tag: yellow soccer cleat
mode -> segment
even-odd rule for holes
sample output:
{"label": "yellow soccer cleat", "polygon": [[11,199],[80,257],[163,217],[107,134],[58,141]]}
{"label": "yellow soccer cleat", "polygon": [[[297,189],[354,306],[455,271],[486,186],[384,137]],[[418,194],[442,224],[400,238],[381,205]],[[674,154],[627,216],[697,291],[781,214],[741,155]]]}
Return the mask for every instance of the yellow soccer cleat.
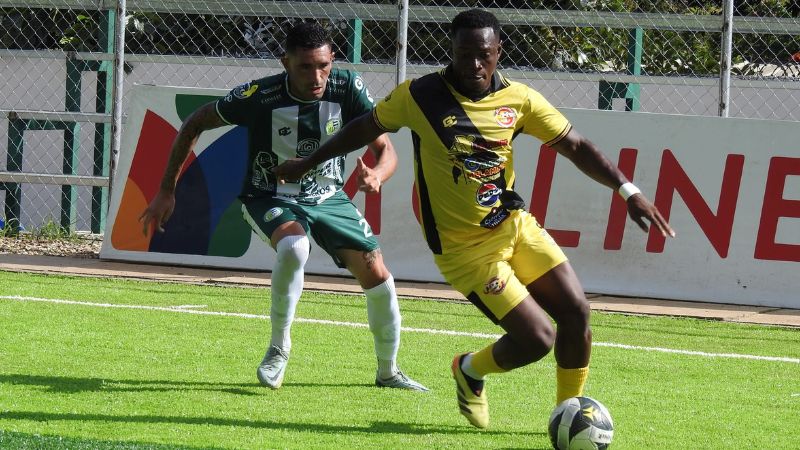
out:
{"label": "yellow soccer cleat", "polygon": [[483,388],[476,392],[470,387],[460,366],[461,359],[467,354],[461,354],[455,356],[452,363],[452,371],[456,384],[458,405],[461,414],[465,416],[473,426],[480,428],[487,428],[489,423],[488,400],[485,391]]}

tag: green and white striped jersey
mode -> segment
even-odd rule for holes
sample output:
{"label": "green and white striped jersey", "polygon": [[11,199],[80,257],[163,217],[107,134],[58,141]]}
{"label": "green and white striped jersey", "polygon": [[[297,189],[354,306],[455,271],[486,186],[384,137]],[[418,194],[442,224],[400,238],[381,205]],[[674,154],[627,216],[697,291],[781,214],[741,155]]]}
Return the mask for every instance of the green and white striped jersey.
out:
{"label": "green and white striped jersey", "polygon": [[240,195],[242,199],[261,197],[278,197],[304,204],[318,204],[343,187],[344,156],[338,157],[320,164],[294,183],[278,184],[271,169],[289,159],[306,156],[314,152],[347,122],[373,109],[373,100],[359,74],[348,70],[332,69],[321,100],[305,101],[296,98],[289,93],[288,78],[285,72],[249,82],[235,88],[225,97],[216,102],[216,111],[226,123],[248,127],[249,146],[247,174]]}

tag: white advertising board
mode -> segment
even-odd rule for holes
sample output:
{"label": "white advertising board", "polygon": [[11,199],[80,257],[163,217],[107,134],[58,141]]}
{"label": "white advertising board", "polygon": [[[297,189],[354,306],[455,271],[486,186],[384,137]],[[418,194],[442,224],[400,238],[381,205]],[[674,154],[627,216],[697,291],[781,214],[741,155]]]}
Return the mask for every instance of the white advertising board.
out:
{"label": "white advertising board", "polygon": [[[678,234],[676,239],[664,239],[656,232],[644,233],[625,215],[624,204],[612,191],[588,178],[569,162],[526,135],[515,139],[516,190],[526,199],[530,209],[565,249],[587,292],[795,308],[800,308],[800,124],[775,121],[564,109],[564,113],[580,133],[590,138],[656,203]],[[107,259],[262,270],[271,270],[275,253],[245,227],[235,199],[243,173],[246,135],[240,127],[228,127],[204,133],[183,171],[178,186],[178,207],[164,234],[145,238],[137,219],[157,189],[171,143],[183,118],[195,107],[227,91],[202,89],[136,86],[124,134],[101,257]],[[391,136],[400,158],[398,170],[379,196],[349,191],[379,237],[387,264],[397,280],[442,281],[412,213],[413,168],[410,133],[404,130]],[[321,249],[314,248],[306,270],[311,273],[345,275]],[[350,156],[347,173],[351,174],[355,158]]]}

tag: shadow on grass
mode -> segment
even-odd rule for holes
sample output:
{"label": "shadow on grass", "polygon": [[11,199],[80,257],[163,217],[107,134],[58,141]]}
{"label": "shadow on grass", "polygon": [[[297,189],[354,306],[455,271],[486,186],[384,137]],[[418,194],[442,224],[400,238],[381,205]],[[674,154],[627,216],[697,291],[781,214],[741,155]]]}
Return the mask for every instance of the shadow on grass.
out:
{"label": "shadow on grass", "polygon": [[158,424],[208,425],[226,427],[238,427],[258,429],[269,429],[330,434],[376,433],[412,435],[447,434],[451,435],[478,433],[482,435],[502,436],[506,435],[543,436],[543,432],[530,432],[487,430],[480,430],[467,426],[448,426],[428,424],[393,422],[374,422],[366,426],[339,425],[319,423],[298,423],[214,417],[194,417],[159,415],[118,415],[83,413],[57,413],[26,411],[0,411],[0,420],[22,420],[42,422],[64,421],[119,423]]}
{"label": "shadow on grass", "polygon": [[99,392],[171,392],[183,390],[202,391],[214,391],[238,395],[258,395],[263,388],[259,384],[208,382],[200,382],[165,380],[120,380],[104,378],[88,378],[30,375],[14,374],[0,374],[0,383],[47,387],[51,392],[66,393]]}
{"label": "shadow on grass", "polygon": [[131,441],[133,442],[73,438],[55,435],[46,435],[22,433],[0,430],[0,448],[9,449],[84,450],[160,450],[181,450],[188,449],[197,450],[201,449],[208,450],[216,450],[220,447],[213,447],[179,446],[171,444],[159,444]]}
{"label": "shadow on grass", "polygon": [[[166,380],[122,380],[106,378],[89,378],[12,374],[0,374],[0,384],[39,386],[47,388],[49,392],[62,393],[105,392],[165,392],[188,391],[213,391],[231,394],[251,396],[263,394],[272,391],[255,382],[245,383],[205,382]],[[374,383],[323,383],[319,382],[309,383],[300,382],[296,383],[284,383],[284,387],[309,388],[354,388],[375,387]]]}

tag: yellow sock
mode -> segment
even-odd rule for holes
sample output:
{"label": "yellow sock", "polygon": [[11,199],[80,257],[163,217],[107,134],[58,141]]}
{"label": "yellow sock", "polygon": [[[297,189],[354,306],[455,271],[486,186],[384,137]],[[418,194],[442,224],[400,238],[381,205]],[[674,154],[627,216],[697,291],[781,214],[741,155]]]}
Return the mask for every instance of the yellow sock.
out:
{"label": "yellow sock", "polygon": [[582,396],[585,383],[588,377],[589,367],[570,369],[565,369],[557,366],[557,400],[556,405],[567,399],[573,397]]}
{"label": "yellow sock", "polygon": [[494,345],[494,343],[473,354],[471,364],[472,368],[482,377],[490,373],[502,373],[508,371],[497,365],[492,352]]}

